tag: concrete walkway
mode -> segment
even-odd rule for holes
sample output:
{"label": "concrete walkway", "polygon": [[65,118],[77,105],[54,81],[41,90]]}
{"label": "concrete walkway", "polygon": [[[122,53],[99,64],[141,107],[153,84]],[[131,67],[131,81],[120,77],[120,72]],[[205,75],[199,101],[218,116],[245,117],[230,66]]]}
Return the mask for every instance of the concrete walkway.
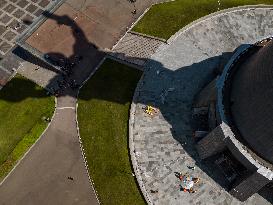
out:
{"label": "concrete walkway", "polygon": [[[71,103],[68,103],[69,99],[65,99],[66,103],[60,103],[57,108],[56,112],[50,125],[45,133],[16,168],[3,183],[0,187],[0,204],[23,204],[27,205],[36,204],[44,205],[53,204],[80,204],[84,205],[91,204],[98,204],[95,194],[90,187],[90,185],[87,173],[82,156],[77,132],[75,114],[75,99],[70,99]],[[62,107],[73,107],[71,108],[66,108],[62,109]],[[69,179],[71,176],[73,180]]]}
{"label": "concrete walkway", "polygon": [[[77,90],[64,89],[60,97],[57,98],[57,105],[55,114],[49,127],[37,142],[17,166],[0,185],[0,205],[14,205],[18,204],[23,205],[56,205],[61,204],[68,205],[72,204],[83,205],[87,204],[91,205],[100,204],[96,196],[95,191],[90,183],[89,178],[82,154],[77,131],[76,114],[76,102]],[[123,13],[126,7],[129,17],[121,18],[117,25],[117,29],[110,27],[110,31],[119,35],[114,35],[98,36],[101,38],[96,38],[98,33],[88,34],[88,39],[90,44],[98,45],[98,50],[92,49],[93,54],[92,63],[85,64],[84,68],[76,69],[71,79],[75,78],[81,84],[98,65],[104,55],[100,50],[106,47],[112,48],[115,42],[124,34],[126,30],[146,8],[150,6],[153,1],[147,0],[138,1],[136,7],[138,11],[137,15],[132,15],[131,11],[134,7],[129,2],[116,0],[110,4],[106,3],[102,4],[94,0],[81,1],[75,0],[70,0],[65,2],[75,9],[94,21],[98,28],[103,28],[107,27],[106,20],[109,16],[109,12],[104,11],[114,10],[117,15]],[[47,89],[58,86],[56,82],[62,78],[60,74],[29,62],[22,62],[18,72]],[[97,19],[92,10],[92,5],[96,7],[97,16],[100,17],[101,22],[96,22]],[[77,54],[74,49],[73,55]],[[77,8],[78,5],[82,5],[82,7]],[[115,4],[120,6],[115,8]],[[103,18],[105,14],[107,18]]]}
{"label": "concrete walkway", "polygon": [[[263,38],[273,34],[273,7],[258,8],[254,7],[246,7],[242,8],[236,8],[210,15],[186,27],[171,38],[170,45],[162,46],[146,65],[142,79],[139,83],[131,109],[130,122],[130,149],[131,157],[138,182],[145,197],[149,204],[164,205],[168,204],[177,205],[183,204],[196,205],[237,205],[272,204],[272,190],[264,189],[244,202],[239,201],[233,197],[223,188],[225,178],[214,163],[205,162],[200,160],[194,146],[191,123],[192,103],[195,96],[203,87],[215,77],[215,69],[226,63],[231,56],[231,52],[239,46],[243,44],[253,43]],[[193,176],[200,177],[202,182],[196,188],[197,192],[193,194],[181,191],[179,187],[179,179],[175,176],[175,172],[189,173]],[[161,111],[152,118],[143,112],[143,106],[151,104]],[[191,170],[187,166],[196,166],[195,170]]]}

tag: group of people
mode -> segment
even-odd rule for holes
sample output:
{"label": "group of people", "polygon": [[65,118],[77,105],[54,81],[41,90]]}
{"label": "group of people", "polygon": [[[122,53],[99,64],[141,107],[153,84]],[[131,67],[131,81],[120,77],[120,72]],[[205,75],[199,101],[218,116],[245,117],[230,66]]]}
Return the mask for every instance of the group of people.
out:
{"label": "group of people", "polygon": [[[192,193],[195,193],[196,191],[194,188],[194,184],[197,184],[200,180],[200,178],[194,177],[187,173],[184,174],[176,172],[176,177],[178,177],[180,181],[180,185],[179,186],[181,191]],[[156,108],[150,105],[147,105],[143,107],[143,112],[152,117],[156,114],[157,114],[159,110]],[[194,170],[195,170],[195,167],[193,166],[188,166],[189,169]],[[154,191],[153,193],[155,193]]]}
{"label": "group of people", "polygon": [[68,76],[70,76],[72,73],[74,67],[81,61],[82,61],[83,57],[83,56],[76,55],[72,58],[68,59],[63,57],[57,58],[59,57],[54,57],[54,55],[45,54],[44,57],[46,61],[55,66],[59,68]]}
{"label": "group of people", "polygon": [[75,79],[71,79],[71,75],[73,74],[73,68],[84,58],[81,56],[76,55],[71,59],[63,58],[59,58],[53,57],[48,54],[47,54],[44,56],[47,61],[53,65],[58,67],[59,69],[63,71],[62,78],[62,80],[58,80],[57,82],[58,86],[59,89],[52,89],[52,91],[56,97],[58,97],[63,89],[65,89],[69,87],[73,89],[77,89],[79,86]]}
{"label": "group of people", "polygon": [[198,183],[200,180],[200,178],[193,177],[187,173],[185,174],[179,173],[180,187],[181,190],[185,192],[194,193],[197,191],[193,189],[194,185],[194,184]]}
{"label": "group of people", "polygon": [[79,88],[78,87],[79,85],[75,82],[77,81],[73,79],[71,80],[64,79],[61,81],[57,81],[59,88],[65,88],[69,87],[73,89]]}
{"label": "group of people", "polygon": [[143,108],[143,109],[145,113],[152,117],[153,116],[158,113],[158,109],[152,106],[148,105]]}

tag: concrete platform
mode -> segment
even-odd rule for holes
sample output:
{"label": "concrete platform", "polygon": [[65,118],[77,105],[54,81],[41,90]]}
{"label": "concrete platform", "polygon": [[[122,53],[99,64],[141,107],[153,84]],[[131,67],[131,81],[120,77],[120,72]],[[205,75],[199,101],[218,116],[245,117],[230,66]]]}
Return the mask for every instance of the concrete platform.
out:
{"label": "concrete platform", "polygon": [[[259,204],[267,205],[273,202],[271,190],[265,189],[244,202],[240,202],[225,191],[224,177],[211,162],[201,161],[195,149],[192,133],[191,118],[191,105],[196,94],[209,82],[215,77],[214,71],[217,67],[226,62],[234,49],[243,44],[248,44],[273,34],[273,25],[271,20],[273,16],[273,7],[241,7],[219,12],[204,18],[181,30],[169,40],[170,45],[162,46],[146,65],[144,75],[137,88],[131,110],[130,125],[130,152],[137,178],[142,191],[149,204],[188,204],[201,205],[224,204],[228,205]],[[201,179],[201,183],[196,186],[197,192],[192,194],[179,190],[179,179],[175,176],[175,172],[189,173]],[[143,105],[152,105],[161,111],[155,116],[151,118],[143,112]],[[191,170],[186,166],[195,166],[196,170]]]}
{"label": "concrete platform", "polygon": [[51,10],[60,0],[53,1],[45,0],[20,0],[16,1],[11,0],[0,1],[0,55],[0,84],[4,85],[11,76],[14,70],[18,68],[19,63],[17,58],[12,54],[12,50],[16,47],[16,39],[30,28],[35,21],[40,17],[45,10]]}
{"label": "concrete platform", "polygon": [[146,62],[150,57],[151,55],[155,53],[159,46],[167,42],[160,39],[138,33],[130,31],[126,33],[124,37],[119,41],[111,51],[109,54],[110,55],[122,61],[130,63],[136,65],[140,67],[143,67]]}
{"label": "concrete platform", "polygon": [[17,1],[11,0],[4,0],[0,2],[1,13],[0,11],[0,56],[5,56],[15,45],[15,41],[17,37],[27,30],[36,19],[41,15],[43,11],[52,8],[59,0],[54,1],[44,0],[37,0],[33,1],[29,0],[21,0]]}
{"label": "concrete platform", "polygon": [[[79,55],[82,59],[73,69],[76,73],[76,79],[79,84],[84,81],[89,74],[94,70],[91,69],[101,61],[105,54],[105,49],[110,50],[125,33],[141,14],[153,3],[160,1],[148,0],[144,0],[133,4],[128,1],[118,0],[109,1],[97,0],[68,0],[58,4],[59,7],[49,13],[43,13],[44,17],[37,22],[23,35],[18,40],[18,44],[39,58],[43,60],[46,54],[58,60],[62,59],[66,61],[73,62]],[[132,12],[136,7],[137,13],[132,15]]]}
{"label": "concrete platform", "polygon": [[[72,204],[99,204],[95,191],[88,176],[87,169],[81,148],[78,134],[76,118],[76,98],[78,89],[74,90],[68,87],[61,89],[61,93],[57,99],[56,112],[49,127],[43,134],[39,140],[10,174],[0,185],[0,204],[20,204],[24,205],[51,204],[63,204],[67,205]],[[19,49],[17,53],[21,59],[18,63],[19,68],[18,72],[40,85],[48,89],[58,86],[58,82],[63,76],[47,64],[41,62],[41,58],[33,58],[42,54],[54,54],[58,57],[72,60],[77,55],[82,55],[83,59],[78,63],[70,77],[71,79],[75,79],[80,85],[98,65],[105,55],[97,45],[101,46],[113,44],[119,37],[115,35],[108,35],[107,30],[105,25],[100,25],[105,31],[105,35],[95,26],[103,23],[94,22],[100,19],[98,15],[94,21],[86,15],[94,10],[91,10],[85,13],[78,11],[70,5],[74,1],[69,1],[70,4],[66,3],[61,5],[54,15],[46,15],[41,24],[37,23],[23,36],[23,40],[27,40],[26,45],[32,48],[30,52],[35,51],[33,56]],[[113,0],[114,5],[110,4],[106,1],[81,1],[89,4],[93,2],[100,6],[98,12],[103,13],[102,20],[106,17],[110,11],[115,11],[117,15],[128,8],[123,6],[129,4],[133,9],[133,5],[126,1]],[[116,30],[122,34],[122,29],[130,26],[129,24],[135,20],[140,14],[132,16],[129,9],[129,17],[126,16],[122,22],[118,22]],[[144,11],[152,1],[146,0],[136,6]],[[75,0],[73,5],[77,5],[78,0]],[[13,61],[7,59],[6,63]],[[104,24],[108,23],[105,19]]]}
{"label": "concrete platform", "polygon": [[74,69],[78,75],[78,81],[81,82],[90,74],[92,68],[103,58],[104,54],[103,52],[99,51],[97,45],[93,44],[91,38],[99,36],[102,42],[106,42],[108,40],[114,38],[94,34],[95,29],[96,30],[94,22],[85,15],[79,12],[75,11],[72,7],[65,3],[60,6],[54,14],[48,14],[48,19],[25,41],[28,45],[37,50],[42,54],[47,54],[52,57],[59,60],[61,59],[73,61],[77,56],[81,56],[82,58],[81,62],[78,63]]}

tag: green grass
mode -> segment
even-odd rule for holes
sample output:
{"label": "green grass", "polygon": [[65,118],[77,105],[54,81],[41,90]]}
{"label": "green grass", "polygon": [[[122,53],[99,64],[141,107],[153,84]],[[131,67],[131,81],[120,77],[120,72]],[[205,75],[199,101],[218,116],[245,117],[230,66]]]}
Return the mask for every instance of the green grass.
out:
{"label": "green grass", "polygon": [[16,163],[39,137],[47,126],[47,123],[41,118],[46,117],[51,118],[55,108],[54,98],[46,95],[46,91],[32,82],[26,79],[21,76],[17,75],[2,89],[0,91],[0,117],[1,121],[0,126],[0,180],[7,175]]}
{"label": "green grass", "polygon": [[142,72],[110,60],[106,60],[95,74],[85,85],[81,90],[79,96],[78,117],[80,132],[91,176],[94,181],[95,186],[102,204],[111,205],[135,205],[146,204],[143,199],[132,174],[132,169],[130,161],[128,146],[128,123],[130,106],[137,83],[141,76]]}
{"label": "green grass", "polygon": [[[156,5],[151,8],[137,24],[133,29],[134,31],[166,39],[170,37],[182,28],[193,21],[198,19],[209,14],[217,11],[218,5],[217,0],[177,0],[175,1]],[[246,5],[267,4],[273,4],[273,0],[221,0],[220,10],[238,6]]]}

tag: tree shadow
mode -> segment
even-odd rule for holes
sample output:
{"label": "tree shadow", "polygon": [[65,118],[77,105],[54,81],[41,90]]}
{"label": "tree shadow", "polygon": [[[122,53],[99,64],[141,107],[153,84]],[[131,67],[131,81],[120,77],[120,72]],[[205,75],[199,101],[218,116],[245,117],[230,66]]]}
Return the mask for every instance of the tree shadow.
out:
{"label": "tree shadow", "polygon": [[44,98],[47,96],[45,90],[36,85],[30,81],[22,77],[14,77],[8,84],[4,86],[0,93],[0,100],[2,100],[10,102],[19,102],[28,98]]}
{"label": "tree shadow", "polygon": [[[220,73],[219,68],[226,64],[232,53],[222,53],[222,55],[211,57],[199,62],[175,70],[171,70],[165,67],[162,63],[149,59],[136,58],[135,60],[148,60],[144,74],[144,79],[149,79],[142,82],[140,93],[137,93],[139,96],[134,103],[146,105],[152,105],[160,110],[163,116],[171,126],[172,137],[179,142],[183,148],[196,162],[198,167],[210,176],[216,182],[226,190],[228,186],[221,173],[215,172],[214,158],[209,161],[201,161],[195,149],[195,142],[191,136],[192,128],[191,120],[192,108],[192,103],[195,96],[205,85],[216,77]],[[93,43],[89,42],[85,34],[75,21],[67,16],[58,16],[45,11],[44,16],[55,21],[60,25],[66,25],[71,29],[75,42],[73,46],[73,54],[68,57],[61,53],[53,52],[44,54],[44,60],[33,56],[28,52],[19,48],[15,49],[14,53],[24,60],[40,66],[45,69],[57,72],[59,76],[52,78],[47,87],[52,93],[59,97],[66,96],[76,97],[80,86],[96,68],[107,53],[101,50]],[[123,94],[118,92],[117,95],[97,94],[86,93],[86,95],[80,95],[80,99],[84,100],[97,99],[121,104],[132,103],[124,98],[118,96]],[[126,78],[126,69],[120,69],[120,79],[116,82],[111,82],[110,88],[106,82],[111,81],[110,75],[115,75],[117,71],[113,68],[109,68],[109,73],[96,82],[97,89],[104,89],[111,90],[111,86],[115,86],[115,83],[122,82],[122,79]],[[10,97],[1,96],[3,99],[9,101],[20,101],[28,96],[21,95]],[[43,97],[39,91],[35,92],[30,92],[28,97]],[[13,82],[18,86],[25,80],[20,79],[20,82]],[[58,82],[58,89],[51,87]],[[266,194],[261,195],[267,198]],[[34,88],[29,87],[32,91]],[[117,55],[124,55],[120,53]]]}
{"label": "tree shadow", "polygon": [[270,186],[266,186],[264,187],[260,190],[259,190],[258,194],[264,198],[265,199],[272,204],[273,204],[273,200],[272,189],[272,183],[270,188]]}

